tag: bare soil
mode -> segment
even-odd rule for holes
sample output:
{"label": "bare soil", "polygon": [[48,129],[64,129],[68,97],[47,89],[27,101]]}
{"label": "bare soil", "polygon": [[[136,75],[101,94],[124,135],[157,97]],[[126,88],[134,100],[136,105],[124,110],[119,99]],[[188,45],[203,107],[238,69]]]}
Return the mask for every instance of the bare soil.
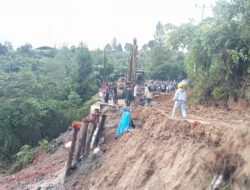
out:
{"label": "bare soil", "polygon": [[[103,152],[102,156],[93,160],[87,160],[83,161],[73,174],[63,184],[59,177],[63,172],[67,156],[67,151],[60,146],[55,153],[42,153],[28,167],[17,173],[12,175],[0,175],[0,189],[35,189],[40,187],[40,189],[67,189],[102,190],[106,189],[129,190],[137,189],[148,190],[154,189],[159,190],[211,190],[211,183],[214,177],[218,175],[223,175],[223,181],[218,189],[239,190],[250,190],[250,108],[247,106],[234,106],[227,108],[222,108],[218,106],[187,105],[188,119],[182,119],[180,111],[177,114],[177,118],[173,119],[170,117],[173,105],[172,95],[158,94],[154,96],[152,108],[138,106],[133,108],[132,115],[136,128],[131,132],[125,133],[116,139],[114,138],[115,128],[119,120],[120,112],[110,112],[107,119],[106,128],[106,143],[102,148]],[[64,143],[68,141],[71,136],[70,132],[61,135]],[[58,179],[57,184],[55,184],[55,179]],[[49,186],[50,182],[55,186]],[[48,183],[44,187],[42,183]]]}

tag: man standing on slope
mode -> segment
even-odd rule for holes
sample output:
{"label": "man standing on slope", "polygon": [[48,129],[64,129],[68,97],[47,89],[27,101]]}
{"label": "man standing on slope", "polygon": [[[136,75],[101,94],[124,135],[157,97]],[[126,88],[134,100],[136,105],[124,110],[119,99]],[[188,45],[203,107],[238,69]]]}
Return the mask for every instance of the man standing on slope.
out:
{"label": "man standing on slope", "polygon": [[186,93],[184,89],[183,88],[183,83],[179,83],[178,85],[178,89],[175,93],[174,100],[175,102],[172,113],[172,117],[175,117],[176,111],[178,107],[181,107],[182,114],[183,118],[184,118],[188,117],[186,115]]}
{"label": "man standing on slope", "polygon": [[152,107],[151,103],[152,99],[152,92],[151,88],[149,84],[145,84],[145,90],[144,94],[146,98],[146,106],[148,107]]}

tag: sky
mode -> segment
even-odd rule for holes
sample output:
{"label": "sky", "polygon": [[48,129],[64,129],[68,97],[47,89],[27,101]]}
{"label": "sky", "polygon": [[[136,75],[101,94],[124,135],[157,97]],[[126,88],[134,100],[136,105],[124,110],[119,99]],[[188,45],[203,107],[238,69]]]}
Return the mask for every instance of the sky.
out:
{"label": "sky", "polygon": [[100,48],[102,49],[107,43],[111,43],[114,37],[123,45],[127,42],[132,43],[133,38],[136,37],[139,45],[142,45],[153,39],[156,25],[159,20],[162,24],[171,23],[177,25],[187,22],[192,19],[196,22],[201,21],[202,9],[202,5],[207,4],[204,13],[204,18],[211,15],[211,5],[215,5],[215,0],[0,0],[0,43],[6,41],[10,41],[15,48],[26,43],[30,43],[34,47],[45,46],[60,47],[64,45],[70,46],[77,45],[82,41],[91,49]]}

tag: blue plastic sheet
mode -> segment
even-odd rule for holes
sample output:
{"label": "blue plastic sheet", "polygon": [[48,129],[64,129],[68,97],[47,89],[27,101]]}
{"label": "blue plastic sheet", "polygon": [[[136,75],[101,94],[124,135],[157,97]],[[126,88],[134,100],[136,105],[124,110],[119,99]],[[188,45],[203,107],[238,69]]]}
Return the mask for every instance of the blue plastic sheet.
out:
{"label": "blue plastic sheet", "polygon": [[120,119],[118,126],[116,130],[115,137],[119,137],[121,134],[123,132],[127,130],[132,129],[132,127],[130,125],[131,116],[130,112],[128,108],[124,108],[124,110]]}

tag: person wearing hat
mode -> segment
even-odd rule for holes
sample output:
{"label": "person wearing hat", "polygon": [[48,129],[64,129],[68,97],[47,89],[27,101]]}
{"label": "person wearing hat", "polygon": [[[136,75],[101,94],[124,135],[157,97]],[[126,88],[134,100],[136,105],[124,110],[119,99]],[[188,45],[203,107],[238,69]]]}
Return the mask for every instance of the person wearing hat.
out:
{"label": "person wearing hat", "polygon": [[186,93],[183,87],[184,87],[183,83],[180,82],[178,85],[178,89],[175,93],[174,98],[174,102],[175,102],[172,112],[172,117],[175,117],[176,111],[178,107],[181,107],[181,110],[183,118],[186,118],[187,117],[186,110]]}

